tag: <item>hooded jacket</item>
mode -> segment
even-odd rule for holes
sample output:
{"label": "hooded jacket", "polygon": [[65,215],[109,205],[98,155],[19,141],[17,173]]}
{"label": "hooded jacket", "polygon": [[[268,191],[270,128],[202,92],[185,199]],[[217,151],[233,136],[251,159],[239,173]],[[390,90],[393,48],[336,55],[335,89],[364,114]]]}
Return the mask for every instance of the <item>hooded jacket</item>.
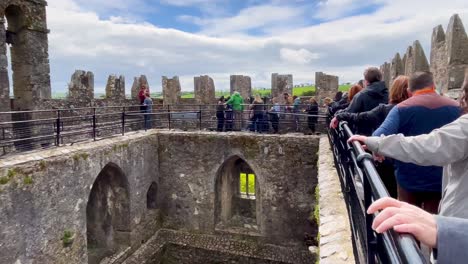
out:
{"label": "hooded jacket", "polygon": [[244,101],[240,94],[237,92],[232,95],[232,97],[225,103],[228,105],[232,105],[232,109],[235,111],[243,111],[244,107],[243,105]]}
{"label": "hooded jacket", "polygon": [[388,104],[388,90],[386,86],[385,87],[385,82],[374,82],[365,89],[355,95],[349,106],[346,111],[350,113],[357,113],[369,111],[376,107],[380,104]]}

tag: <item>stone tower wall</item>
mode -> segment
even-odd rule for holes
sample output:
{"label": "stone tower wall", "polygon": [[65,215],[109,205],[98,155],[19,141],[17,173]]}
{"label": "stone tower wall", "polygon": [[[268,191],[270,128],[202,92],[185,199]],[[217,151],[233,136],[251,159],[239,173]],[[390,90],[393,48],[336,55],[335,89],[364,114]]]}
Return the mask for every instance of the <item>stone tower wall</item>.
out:
{"label": "stone tower wall", "polygon": [[181,97],[181,87],[180,83],[179,78],[178,76],[175,76],[171,79],[170,79],[163,75],[162,80],[162,87],[163,91],[164,105],[172,105],[179,104]]}
{"label": "stone tower wall", "polygon": [[231,75],[230,78],[230,91],[232,95],[235,92],[239,92],[244,99],[249,98],[252,96],[252,88],[251,77],[247,76],[239,75]]}
{"label": "stone tower wall", "polygon": [[72,75],[71,80],[69,85],[69,89],[68,100],[73,101],[79,103],[88,103],[94,99],[94,74],[88,71],[88,72],[81,70],[76,70],[74,74]]}
{"label": "stone tower wall", "polygon": [[[48,54],[48,39],[47,35],[49,32],[46,21],[46,2],[42,0],[10,0],[0,2],[0,18],[6,17],[8,24],[8,30],[13,33],[11,39],[13,43],[10,48],[11,52],[11,62],[13,73],[13,80],[7,81],[8,78],[0,78],[0,86],[3,91],[1,92],[2,96],[8,83],[12,83],[15,97],[14,110],[28,110],[36,108],[36,102],[40,99],[46,99],[51,97],[50,74],[50,70]],[[0,71],[9,62],[6,56],[5,39],[5,34],[1,34],[0,47]],[[5,22],[2,19],[0,28],[5,26]]]}
{"label": "stone tower wall", "polygon": [[195,99],[198,104],[212,104],[216,102],[215,93],[215,87],[214,82],[212,78],[206,75],[205,76],[195,77],[194,78],[194,87]]}
{"label": "stone tower wall", "polygon": [[135,77],[134,80],[131,90],[131,98],[133,99],[137,99],[139,91],[142,85],[144,85],[149,88],[149,84],[146,76],[144,75],[139,76],[141,77]]}
{"label": "stone tower wall", "polygon": [[339,80],[338,76],[328,75],[322,72],[316,72],[316,98],[318,102],[321,102],[324,98],[328,97],[332,99],[334,98],[336,93],[338,92],[339,84]]}
{"label": "stone tower wall", "polygon": [[121,75],[122,76],[118,77],[115,75],[110,75],[106,86],[106,98],[112,99],[119,100],[125,99],[125,77]]}
{"label": "stone tower wall", "polygon": [[292,95],[294,86],[293,83],[293,75],[289,74],[285,75],[281,75],[277,73],[273,73],[272,75],[271,84],[272,82],[271,87],[272,97],[277,99],[280,104],[284,104],[287,102],[285,102],[283,94],[286,93]]}
{"label": "stone tower wall", "polygon": [[[384,77],[393,81],[395,77],[401,74],[410,75],[417,71],[431,71],[434,75],[435,83],[438,91],[445,95],[457,99],[460,95],[460,91],[464,78],[464,72],[468,65],[468,38],[462,21],[459,16],[456,14],[451,17],[446,32],[441,24],[433,29],[431,41],[430,60],[429,64],[419,41],[415,41],[407,50],[400,63],[399,54],[397,53],[392,61],[390,68],[390,73],[383,71]],[[380,67],[383,69],[387,63]]]}

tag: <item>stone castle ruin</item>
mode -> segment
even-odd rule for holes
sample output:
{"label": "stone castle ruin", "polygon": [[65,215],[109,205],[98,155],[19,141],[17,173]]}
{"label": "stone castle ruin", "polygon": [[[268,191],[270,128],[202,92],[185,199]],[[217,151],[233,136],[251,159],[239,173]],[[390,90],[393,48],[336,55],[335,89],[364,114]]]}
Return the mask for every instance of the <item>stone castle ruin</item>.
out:
{"label": "stone castle ruin", "polygon": [[[0,263],[88,263],[92,264],[251,263],[345,263],[354,261],[349,224],[338,177],[329,170],[321,173],[320,167],[333,168],[333,158],[326,140],[314,135],[267,135],[248,133],[185,132],[174,130],[153,130],[126,133],[123,125],[122,136],[75,143],[19,155],[6,156],[0,159],[0,239]],[[130,98],[126,98],[124,76],[109,75],[104,98],[94,98],[94,73],[78,70],[71,76],[67,99],[51,99],[45,0],[7,0],[1,2],[0,39],[0,111],[21,110],[60,109],[71,112],[80,107],[114,106],[118,108],[138,105],[137,96],[141,86],[151,87],[145,74],[134,78]],[[443,92],[454,97],[463,79],[463,70],[468,64],[467,37],[461,21],[456,14],[451,20],[446,34],[440,25],[434,29],[430,65],[419,42],[414,42],[403,57],[396,53],[391,62],[381,65],[386,81],[389,85],[397,75],[432,69]],[[214,80],[205,75],[194,77],[195,99],[181,98],[181,85],[178,77],[162,77],[163,99],[154,103],[165,106],[198,104],[209,105],[216,103]],[[339,77],[316,72],[317,100],[334,96],[339,87]],[[272,96],[284,103],[283,93],[293,94],[293,76],[274,73],[271,80]],[[252,82],[250,76],[232,75],[230,79],[231,93],[237,91],[245,98],[252,97]],[[13,70],[13,80],[9,80],[7,67],[10,62]],[[13,86],[14,98],[9,98],[10,82]],[[11,63],[7,55],[7,48],[11,49]]]}
{"label": "stone castle ruin", "polygon": [[339,80],[338,76],[328,75],[322,72],[316,72],[316,98],[319,103],[323,101],[323,99],[328,98],[326,97],[333,99],[338,91],[339,85]]}
{"label": "stone castle ruin", "polygon": [[385,82],[389,87],[393,81],[397,76],[402,74],[409,75],[417,71],[431,71],[434,75],[437,88],[441,93],[453,98],[458,98],[460,94],[460,89],[464,79],[464,72],[468,65],[468,38],[463,23],[458,15],[454,14],[451,18],[446,31],[445,32],[441,24],[433,29],[430,54],[430,64],[421,45],[417,39],[407,50],[402,59],[399,53],[395,55],[391,62],[385,62],[381,67],[384,77]]}

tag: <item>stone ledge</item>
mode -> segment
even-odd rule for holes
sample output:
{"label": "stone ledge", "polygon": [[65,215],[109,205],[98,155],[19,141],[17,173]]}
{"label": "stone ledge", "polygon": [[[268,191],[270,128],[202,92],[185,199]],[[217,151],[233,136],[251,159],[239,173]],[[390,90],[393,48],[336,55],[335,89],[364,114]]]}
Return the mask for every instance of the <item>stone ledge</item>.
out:
{"label": "stone ledge", "polygon": [[321,137],[320,142],[318,171],[319,189],[320,221],[319,231],[320,235],[320,263],[340,264],[345,263],[355,263],[353,249],[353,245],[351,239],[351,231],[345,202],[342,194],[340,181],[334,165],[333,155],[330,148],[329,142],[327,137]]}

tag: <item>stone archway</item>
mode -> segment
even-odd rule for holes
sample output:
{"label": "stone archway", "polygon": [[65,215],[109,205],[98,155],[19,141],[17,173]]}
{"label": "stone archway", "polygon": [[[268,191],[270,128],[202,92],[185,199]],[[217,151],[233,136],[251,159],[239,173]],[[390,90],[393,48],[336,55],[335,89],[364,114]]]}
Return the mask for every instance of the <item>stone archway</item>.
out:
{"label": "stone archway", "polygon": [[88,263],[93,264],[97,263],[105,257],[112,255],[129,246],[130,236],[130,208],[129,185],[127,179],[121,169],[113,163],[110,163],[102,169],[94,183],[90,194],[86,209],[87,223],[87,237]]}
{"label": "stone archway", "polygon": [[238,156],[233,156],[225,161],[217,173],[215,187],[215,224],[217,229],[245,228],[251,231],[256,231],[260,230],[261,204],[259,200],[261,192],[257,175],[249,164],[243,159]]}
{"label": "stone archway", "polygon": [[157,195],[158,187],[156,182],[152,182],[152,183],[149,188],[147,194],[147,209],[154,210],[152,209],[157,209]]}

